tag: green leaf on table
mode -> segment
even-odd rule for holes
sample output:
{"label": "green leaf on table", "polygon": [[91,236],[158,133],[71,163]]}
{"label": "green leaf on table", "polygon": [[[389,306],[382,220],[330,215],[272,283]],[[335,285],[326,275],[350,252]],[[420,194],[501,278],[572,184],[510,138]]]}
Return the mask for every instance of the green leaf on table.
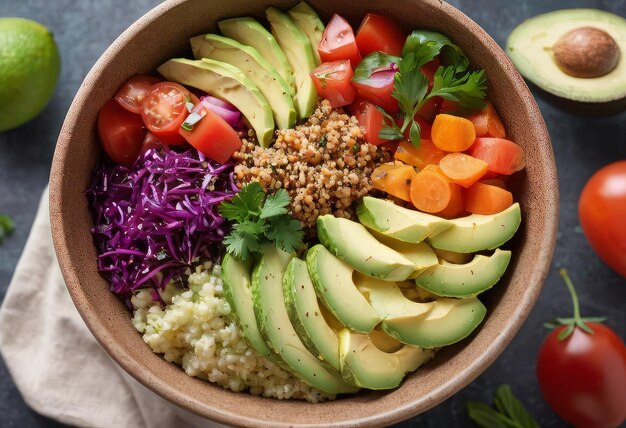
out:
{"label": "green leaf on table", "polygon": [[526,410],[518,399],[513,394],[509,385],[502,385],[496,391],[494,395],[494,403],[495,409],[483,403],[473,401],[467,402],[467,409],[469,417],[478,425],[485,428],[539,428],[538,424]]}
{"label": "green leaf on table", "polygon": [[8,215],[4,214],[0,214],[0,243],[2,243],[5,237],[13,233],[15,229],[15,225],[12,219]]}

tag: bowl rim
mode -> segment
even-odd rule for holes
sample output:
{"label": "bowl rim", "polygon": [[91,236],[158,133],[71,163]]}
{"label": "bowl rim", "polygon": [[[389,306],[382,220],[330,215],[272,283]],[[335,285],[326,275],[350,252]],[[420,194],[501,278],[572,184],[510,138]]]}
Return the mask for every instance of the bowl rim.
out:
{"label": "bowl rim", "polygon": [[[69,248],[64,226],[60,220],[63,205],[61,192],[62,176],[61,171],[66,160],[72,133],[84,104],[88,102],[88,89],[97,82],[112,61],[112,57],[137,35],[162,15],[176,8],[189,0],[169,0],[158,5],[136,20],[107,48],[89,71],[76,94],[68,111],[59,135],[53,159],[50,177],[50,215],[52,224],[60,223],[59,227],[52,227],[52,236],[60,267],[72,300],[91,333],[114,361],[139,382],[160,396],[181,408],[202,417],[225,424],[244,426],[307,426],[307,424],[296,424],[254,419],[239,414],[216,409],[169,385],[167,380],[154,376],[147,376],[128,359],[123,347],[103,325],[99,317],[91,309],[78,303],[87,301],[85,290],[80,286],[79,275],[72,265],[66,249]],[[559,195],[555,161],[550,143],[537,146],[542,159],[548,160],[548,173],[553,170],[554,174],[545,174],[548,181],[546,198],[556,203],[546,205],[543,226],[545,232],[540,242],[538,259],[546,261],[535,268],[530,276],[532,280],[520,298],[520,303],[509,316],[511,320],[481,353],[481,358],[470,362],[453,378],[441,383],[427,395],[375,415],[335,422],[332,426],[372,426],[399,422],[432,408],[453,395],[476,378],[495,361],[513,339],[534,306],[548,274],[555,245],[558,226]],[[458,9],[442,0],[418,0],[427,6],[441,10],[482,40],[487,48],[505,68],[515,88],[530,95],[523,98],[524,113],[537,123],[537,132],[543,135],[546,142],[550,141],[548,131],[540,111],[525,82],[505,53],[484,29]]]}

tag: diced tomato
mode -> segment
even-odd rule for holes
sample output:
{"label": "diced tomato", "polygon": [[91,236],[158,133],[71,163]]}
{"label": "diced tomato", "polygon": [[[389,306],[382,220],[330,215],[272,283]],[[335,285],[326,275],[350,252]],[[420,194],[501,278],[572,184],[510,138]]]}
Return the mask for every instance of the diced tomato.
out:
{"label": "diced tomato", "polygon": [[354,72],[349,60],[343,60],[324,63],[317,67],[310,73],[317,90],[319,96],[329,100],[331,107],[335,108],[345,106],[352,103],[356,97],[356,90],[351,84],[351,80],[354,75]]}
{"label": "diced tomato", "polygon": [[410,191],[411,183],[416,175],[415,169],[411,166],[398,163],[399,164],[384,164],[374,169],[371,175],[372,185],[373,187],[405,201],[411,201]]}
{"label": "diced tomato", "polygon": [[427,100],[426,102],[420,109],[415,116],[418,116],[429,122],[432,122],[439,112],[441,103],[443,99],[440,97],[434,97]]}
{"label": "diced tomato", "polygon": [[111,98],[101,109],[98,116],[98,131],[101,144],[106,153],[112,160],[118,164],[130,167],[136,160],[141,150],[146,131],[144,124],[140,116],[125,109],[115,100]]}
{"label": "diced tomato", "polygon": [[349,23],[339,15],[335,13],[326,27],[319,45],[318,50],[322,62],[329,62],[341,60],[349,60],[354,68],[360,62],[361,58],[355,39],[354,33]]}
{"label": "diced tomato", "polygon": [[155,76],[143,75],[137,75],[128,80],[117,92],[114,98],[121,106],[130,111],[137,114],[141,114],[141,106],[144,98],[152,85],[162,81],[163,80]]}
{"label": "diced tomato", "polygon": [[155,135],[148,131],[147,131],[141,148],[141,152],[143,153],[152,148],[156,148],[160,146],[161,146],[161,142],[159,140]]}
{"label": "diced tomato", "polygon": [[512,205],[513,199],[511,192],[498,186],[487,184],[483,182],[479,182],[464,190],[464,205],[466,210],[473,214],[489,215],[498,213],[506,209]]}
{"label": "diced tomato", "polygon": [[350,110],[357,119],[360,127],[363,129],[365,140],[369,143],[377,145],[384,143],[388,141],[379,137],[379,133],[383,126],[383,114],[378,110],[374,104],[358,98],[350,107]]}
{"label": "diced tomato", "polygon": [[458,102],[450,100],[444,99],[442,99],[442,101],[440,105],[440,113],[445,114],[453,114],[459,111],[459,107]]}
{"label": "diced tomato", "polygon": [[242,143],[235,130],[221,117],[212,111],[207,109],[199,102],[192,110],[192,113],[198,113],[202,118],[192,126],[192,130],[186,130],[179,127],[179,134],[190,144],[206,156],[220,163],[225,163],[232,155],[236,151],[241,147]]}
{"label": "diced tomato", "polygon": [[179,128],[185,120],[189,113],[186,103],[192,101],[192,97],[189,91],[181,85],[171,82],[161,82],[152,86],[144,99],[142,106],[142,117],[147,128],[160,140],[164,143],[171,145],[178,145],[182,144],[186,141],[179,133]]}
{"label": "diced tomato", "polygon": [[357,82],[352,81],[352,85],[357,89],[358,96],[376,105],[381,107],[390,114],[395,114],[399,109],[397,100],[391,96],[394,88],[394,73],[374,73],[370,79]]}
{"label": "diced tomato", "polygon": [[364,18],[356,34],[356,43],[361,55],[365,57],[368,53],[379,51],[391,55],[400,56],[406,39],[406,36],[400,27],[390,18],[383,16],[369,13]]}
{"label": "diced tomato", "polygon": [[427,78],[429,82],[429,89],[433,86],[434,76],[440,65],[440,61],[438,57],[422,66],[420,70]]}
{"label": "diced tomato", "polygon": [[483,137],[476,139],[474,143],[470,148],[468,153],[472,156],[487,162],[489,171],[500,174],[509,175],[524,168],[525,162],[523,149],[512,141],[501,138],[489,138]]}
{"label": "diced tomato", "polygon": [[468,117],[473,123],[476,130],[476,134],[478,137],[482,137],[489,136],[487,137],[506,138],[506,130],[501,120],[492,104],[487,101],[487,106],[479,112]]}

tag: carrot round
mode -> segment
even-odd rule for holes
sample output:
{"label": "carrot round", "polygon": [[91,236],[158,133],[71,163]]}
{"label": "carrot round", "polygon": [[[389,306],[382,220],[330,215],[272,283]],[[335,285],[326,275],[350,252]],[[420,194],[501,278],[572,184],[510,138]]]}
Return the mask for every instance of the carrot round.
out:
{"label": "carrot round", "polygon": [[394,155],[395,159],[399,160],[405,163],[422,169],[430,164],[438,164],[447,153],[439,149],[433,144],[431,140],[421,139],[419,148],[415,148],[409,141],[402,141],[398,146]]}
{"label": "carrot round", "polygon": [[440,114],[435,117],[431,133],[432,141],[439,149],[450,152],[461,152],[467,150],[473,143],[476,138],[476,134],[473,123],[469,120],[461,117],[444,114]]}
{"label": "carrot round", "polygon": [[450,181],[441,171],[438,165],[428,165],[415,175],[411,183],[410,190],[410,195],[411,201],[418,210],[429,213],[436,213],[445,210],[450,204],[455,195],[453,194],[458,186]]}
{"label": "carrot round", "polygon": [[453,184],[451,188],[451,197],[447,207],[444,210],[434,213],[438,216],[443,217],[449,219],[457,218],[463,215],[465,212],[463,197],[463,192],[461,187]]}
{"label": "carrot round", "polygon": [[372,186],[377,189],[401,199],[405,201],[411,201],[410,190],[411,183],[416,174],[414,169],[411,165],[384,164],[376,168],[371,174]]}
{"label": "carrot round", "polygon": [[453,182],[467,188],[475,183],[486,174],[488,168],[488,164],[481,160],[462,153],[449,153],[439,161],[439,165],[443,173]]}
{"label": "carrot round", "polygon": [[487,215],[499,213],[512,205],[513,199],[511,192],[497,186],[487,184],[479,182],[465,190],[464,199],[465,210],[474,214],[482,214]]}

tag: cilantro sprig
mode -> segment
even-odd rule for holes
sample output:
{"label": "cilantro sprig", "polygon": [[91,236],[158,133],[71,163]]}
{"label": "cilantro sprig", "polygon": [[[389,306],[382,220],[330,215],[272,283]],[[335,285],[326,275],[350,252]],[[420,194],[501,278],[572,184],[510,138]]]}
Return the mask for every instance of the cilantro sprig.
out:
{"label": "cilantro sprig", "polygon": [[234,222],[231,232],[224,240],[228,253],[239,259],[246,260],[253,254],[261,251],[261,243],[271,241],[277,248],[290,253],[302,247],[304,234],[301,223],[287,213],[290,200],[288,193],[283,189],[279,189],[276,193],[266,196],[259,182],[252,182],[242,188],[240,192],[229,201],[222,202],[219,207],[220,214],[226,219]]}
{"label": "cilantro sprig", "polygon": [[496,391],[494,395],[494,403],[495,409],[483,403],[479,402],[471,401],[467,403],[467,409],[469,417],[480,427],[489,428],[539,428],[538,424],[526,410],[518,399],[513,394],[509,385],[501,385]]}
{"label": "cilantro sprig", "polygon": [[15,228],[14,222],[9,216],[4,214],[0,214],[0,245],[4,240],[4,238],[13,233]]}
{"label": "cilantro sprig", "polygon": [[[395,140],[402,139],[407,128],[409,128],[409,138],[415,147],[419,147],[420,137],[420,125],[414,118],[417,113],[424,105],[428,101],[434,97],[438,97],[457,102],[461,109],[477,109],[485,106],[484,100],[486,89],[486,81],[484,70],[468,71],[469,62],[461,50],[444,36],[438,33],[427,31],[419,31],[410,35],[403,51],[403,56],[398,65],[399,69],[394,78],[394,88],[392,95],[398,102],[400,113],[404,118],[401,125],[397,125],[393,117],[383,111],[385,118],[385,125],[378,134],[382,139]],[[429,81],[420,68],[432,60],[441,53],[443,65],[439,67],[434,76],[432,87],[429,92]]]}

